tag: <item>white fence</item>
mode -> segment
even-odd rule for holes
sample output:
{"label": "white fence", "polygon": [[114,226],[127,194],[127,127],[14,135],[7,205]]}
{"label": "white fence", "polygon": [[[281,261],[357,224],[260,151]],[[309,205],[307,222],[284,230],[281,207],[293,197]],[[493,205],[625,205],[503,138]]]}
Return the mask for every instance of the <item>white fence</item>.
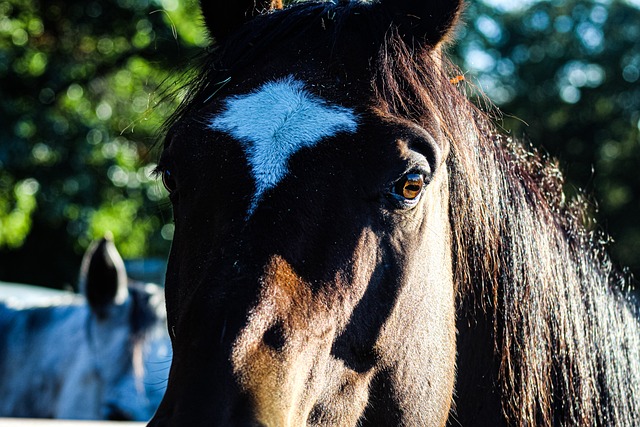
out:
{"label": "white fence", "polygon": [[0,418],[0,427],[144,427],[147,423],[139,422],[118,422],[96,421],[54,420],[33,419],[15,418]]}

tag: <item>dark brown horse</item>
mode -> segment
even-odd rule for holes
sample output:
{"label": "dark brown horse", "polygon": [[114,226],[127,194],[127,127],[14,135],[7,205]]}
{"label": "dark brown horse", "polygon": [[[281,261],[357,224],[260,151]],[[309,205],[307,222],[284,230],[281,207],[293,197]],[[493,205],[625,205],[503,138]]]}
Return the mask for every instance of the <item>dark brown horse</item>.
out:
{"label": "dark brown horse", "polygon": [[453,426],[638,425],[640,421],[640,348],[638,324],[631,307],[617,289],[618,281],[594,235],[586,229],[583,204],[564,200],[561,175],[554,163],[497,134],[487,118],[468,101],[442,51],[460,15],[460,0],[406,0],[303,2],[281,10],[275,2],[253,0],[202,1],[203,15],[216,44],[204,62],[190,94],[169,127],[159,167],[173,203],[176,229],[166,281],[167,308],[174,355],[167,392],[150,426]]}

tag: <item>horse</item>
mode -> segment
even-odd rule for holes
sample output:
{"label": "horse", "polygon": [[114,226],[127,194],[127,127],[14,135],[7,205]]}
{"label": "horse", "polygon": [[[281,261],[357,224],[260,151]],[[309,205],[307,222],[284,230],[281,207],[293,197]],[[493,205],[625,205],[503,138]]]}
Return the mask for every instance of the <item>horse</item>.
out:
{"label": "horse", "polygon": [[23,285],[3,285],[0,289],[0,417],[131,420],[148,421],[159,404],[165,389],[171,352],[167,331],[163,291],[160,286],[133,281],[128,278],[123,262],[112,241],[105,238],[93,243],[83,258],[80,279],[82,294]]}
{"label": "horse", "polygon": [[482,110],[469,99],[469,86],[446,55],[464,8],[461,0],[297,1],[283,8],[279,1],[256,0],[200,1],[204,22],[215,43],[205,52],[184,101],[167,124],[157,169],[172,202],[175,230],[166,273],[165,296],[173,356],[166,393],[149,427],[190,426],[631,426],[640,424],[640,334],[636,308],[623,292],[626,278],[612,266],[598,230],[591,226],[586,197],[565,198],[558,162],[501,132],[491,113]]}

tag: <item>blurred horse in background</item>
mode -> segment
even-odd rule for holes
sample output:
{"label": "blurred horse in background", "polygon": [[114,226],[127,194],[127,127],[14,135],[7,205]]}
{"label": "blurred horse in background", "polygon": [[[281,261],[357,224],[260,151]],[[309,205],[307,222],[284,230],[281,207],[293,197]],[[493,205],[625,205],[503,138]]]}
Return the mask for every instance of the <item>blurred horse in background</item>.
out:
{"label": "blurred horse in background", "polygon": [[163,292],[159,286],[132,281],[127,276],[123,262],[112,241],[105,238],[92,244],[84,256],[80,278],[82,295],[22,285],[0,285],[0,417],[130,420],[145,421],[152,416],[165,390],[171,351],[167,334]]}

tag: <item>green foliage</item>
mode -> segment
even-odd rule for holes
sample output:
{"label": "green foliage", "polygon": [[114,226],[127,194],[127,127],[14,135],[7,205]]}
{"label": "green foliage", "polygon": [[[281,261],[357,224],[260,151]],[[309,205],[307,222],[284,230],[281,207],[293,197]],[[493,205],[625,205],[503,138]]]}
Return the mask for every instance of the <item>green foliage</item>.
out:
{"label": "green foliage", "polygon": [[13,195],[3,194],[0,200],[0,245],[5,245],[12,248],[21,246],[31,227],[31,217],[37,205],[36,200],[36,195],[39,189],[39,184],[35,179],[29,178],[12,185],[8,180],[2,183],[4,188],[13,188]]}
{"label": "green foliage", "polygon": [[481,87],[504,113],[503,126],[519,137],[524,137],[559,159],[571,185],[594,195],[601,227],[616,241],[610,246],[616,263],[631,267],[636,277],[640,277],[640,176],[637,172],[640,159],[640,4],[618,0],[552,0],[533,2],[528,8],[519,3],[497,2],[498,8],[482,3],[473,3],[468,11],[469,23],[460,36],[464,42],[457,49],[463,69],[469,70]]}
{"label": "green foliage", "polygon": [[[75,281],[78,258],[91,240],[111,230],[124,257],[166,255],[171,233],[159,233],[169,216],[163,188],[152,175],[156,156],[151,151],[163,122],[176,106],[180,95],[173,96],[184,70],[174,68],[176,64],[188,65],[191,57],[207,42],[202,28],[198,26],[197,1],[153,0],[64,1],[58,0],[0,0],[0,207],[0,279],[23,280],[58,286]],[[54,265],[47,267],[48,259],[37,260],[42,267],[36,270],[25,267],[34,262],[34,247],[43,245],[67,253],[68,264],[58,277],[46,277],[47,271],[55,271]]]}

